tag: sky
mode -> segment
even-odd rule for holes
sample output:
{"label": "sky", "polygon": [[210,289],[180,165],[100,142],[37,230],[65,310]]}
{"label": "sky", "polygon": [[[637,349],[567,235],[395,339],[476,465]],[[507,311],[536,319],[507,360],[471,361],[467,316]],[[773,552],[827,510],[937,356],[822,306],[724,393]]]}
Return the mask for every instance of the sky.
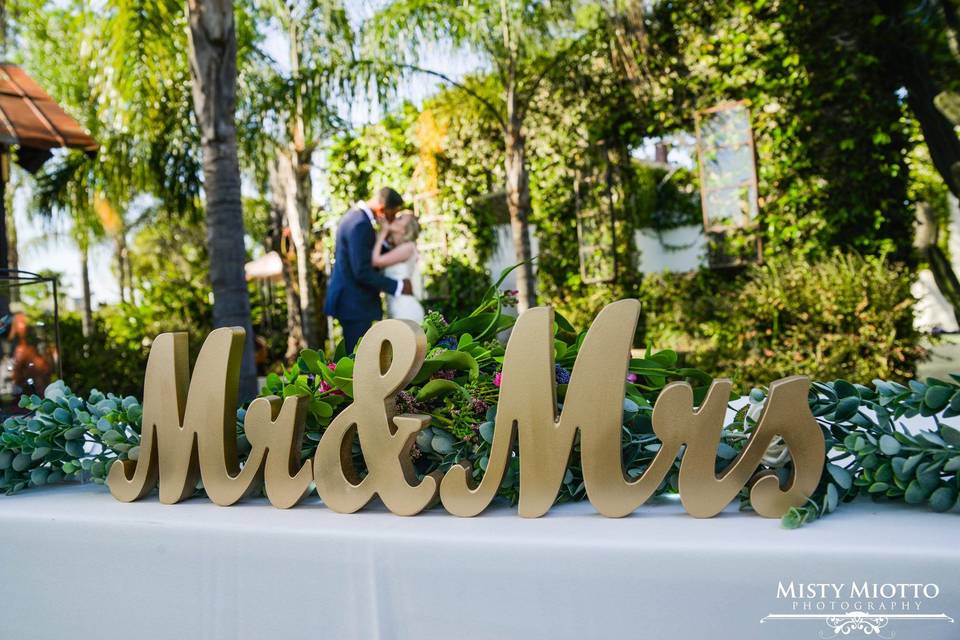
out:
{"label": "sky", "polygon": [[[14,192],[14,212],[18,236],[19,264],[21,269],[35,272],[49,269],[62,274],[61,285],[68,297],[67,309],[78,308],[81,297],[81,261],[79,252],[69,237],[69,225],[62,223],[55,226],[35,220],[29,215],[31,178],[23,178],[23,172]],[[110,304],[119,300],[119,287],[111,266],[113,255],[109,242],[92,248],[89,264],[94,305]],[[459,78],[477,67],[476,60],[470,56],[435,46],[423,48],[420,58],[423,66],[442,70],[453,78]],[[398,97],[418,103],[435,91],[440,83],[437,79],[422,75],[411,79],[398,87]],[[286,36],[278,31],[268,31],[263,48],[276,60],[282,69],[287,70]],[[358,99],[351,105],[350,112],[355,125],[377,120],[382,115],[380,104]],[[383,4],[383,0],[360,0],[346,3],[354,24],[358,25]]]}

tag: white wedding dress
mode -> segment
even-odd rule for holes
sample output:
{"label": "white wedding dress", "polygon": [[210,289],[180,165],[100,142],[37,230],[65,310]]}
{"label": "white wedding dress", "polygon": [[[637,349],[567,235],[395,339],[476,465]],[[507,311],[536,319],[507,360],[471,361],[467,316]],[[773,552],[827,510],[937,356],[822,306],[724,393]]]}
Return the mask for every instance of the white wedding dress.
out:
{"label": "white wedding dress", "polygon": [[421,294],[421,281],[418,266],[419,253],[415,250],[406,261],[386,267],[383,275],[398,280],[410,279],[413,287],[414,295],[387,295],[387,309],[389,318],[396,319],[410,320],[419,324],[423,322],[425,314],[424,310],[418,299]]}

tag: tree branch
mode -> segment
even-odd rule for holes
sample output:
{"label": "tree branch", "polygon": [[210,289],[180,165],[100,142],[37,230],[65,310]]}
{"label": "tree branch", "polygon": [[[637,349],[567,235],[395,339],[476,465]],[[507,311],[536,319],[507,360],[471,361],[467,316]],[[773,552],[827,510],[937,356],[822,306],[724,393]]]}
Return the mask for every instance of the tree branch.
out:
{"label": "tree branch", "polygon": [[[529,107],[532,102],[534,94],[541,83],[546,77],[557,65],[561,61],[565,61],[568,53],[571,52],[578,43],[580,38],[572,40],[565,48],[555,54],[552,58],[535,78],[529,88],[523,87],[523,97],[521,101],[520,114],[521,120],[525,118]],[[591,33],[597,30],[592,30]]]}

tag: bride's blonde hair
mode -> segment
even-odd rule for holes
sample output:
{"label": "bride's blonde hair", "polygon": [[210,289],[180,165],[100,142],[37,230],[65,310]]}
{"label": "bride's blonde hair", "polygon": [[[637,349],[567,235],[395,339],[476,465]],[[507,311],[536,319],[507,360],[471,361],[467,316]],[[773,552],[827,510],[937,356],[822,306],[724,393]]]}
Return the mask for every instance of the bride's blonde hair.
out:
{"label": "bride's blonde hair", "polygon": [[415,215],[411,211],[406,211],[399,214],[397,218],[402,217],[407,219],[405,226],[405,231],[403,239],[404,241],[415,242],[419,236],[420,230],[420,225]]}

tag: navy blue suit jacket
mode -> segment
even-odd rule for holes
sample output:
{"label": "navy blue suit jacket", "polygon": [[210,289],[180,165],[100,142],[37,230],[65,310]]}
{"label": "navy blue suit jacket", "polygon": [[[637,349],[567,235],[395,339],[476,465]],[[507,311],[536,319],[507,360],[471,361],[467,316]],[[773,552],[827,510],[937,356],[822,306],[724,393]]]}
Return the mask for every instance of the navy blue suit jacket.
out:
{"label": "navy blue suit jacket", "polygon": [[365,212],[359,209],[351,209],[342,218],[336,231],[335,260],[325,302],[325,313],[340,320],[371,321],[382,318],[381,292],[392,294],[398,289],[398,281],[387,277],[372,266],[372,252],[376,239],[376,232]]}

